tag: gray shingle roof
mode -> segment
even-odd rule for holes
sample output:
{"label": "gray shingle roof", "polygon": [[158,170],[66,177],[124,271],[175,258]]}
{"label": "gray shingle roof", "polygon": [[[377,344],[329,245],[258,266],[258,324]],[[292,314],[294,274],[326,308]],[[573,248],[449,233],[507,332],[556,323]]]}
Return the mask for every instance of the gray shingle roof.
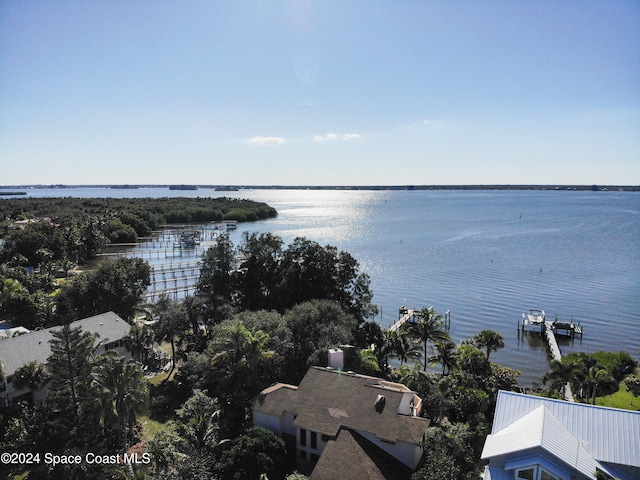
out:
{"label": "gray shingle roof", "polygon": [[[51,332],[62,327],[56,326],[0,341],[0,357],[6,376],[12,375],[19,367],[31,361],[37,361],[45,364],[51,353],[49,341],[53,338]],[[108,312],[103,314],[79,320],[70,324],[72,328],[81,327],[83,331],[98,334],[101,342],[107,341],[111,342],[119,340],[128,335],[131,328],[129,324],[113,312]]]}
{"label": "gray shingle roof", "polygon": [[[341,427],[370,433],[385,441],[394,442],[398,440],[416,444],[421,442],[425,430],[429,425],[429,419],[397,414],[404,393],[411,391],[405,387],[378,378],[341,372],[320,367],[311,367],[297,388],[290,386],[278,385],[265,390],[254,401],[254,409],[274,415],[280,415],[287,410],[297,416],[294,422],[295,426],[331,436],[337,435]],[[380,412],[376,410],[375,405],[379,395],[385,396],[385,406]]]}

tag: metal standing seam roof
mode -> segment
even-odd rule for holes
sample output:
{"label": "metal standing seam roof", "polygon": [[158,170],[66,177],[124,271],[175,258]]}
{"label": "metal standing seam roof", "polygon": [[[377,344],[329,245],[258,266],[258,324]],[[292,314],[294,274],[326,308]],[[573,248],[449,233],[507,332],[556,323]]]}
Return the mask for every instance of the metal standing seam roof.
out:
{"label": "metal standing seam roof", "polygon": [[[640,468],[640,412],[630,411],[570,402],[510,392],[499,391],[491,436],[495,439],[488,442],[489,448],[503,434],[508,432],[511,425],[527,422],[536,422],[542,433],[545,428],[551,431],[558,430],[562,427],[573,440],[562,433],[564,439],[556,446],[566,448],[568,442],[575,442],[591,457],[597,461],[631,466]],[[552,436],[540,441],[546,449],[554,448]],[[546,407],[537,414],[529,415],[541,406]]]}
{"label": "metal standing seam roof", "polygon": [[544,405],[540,405],[532,411],[514,422],[497,433],[488,436],[482,453],[482,458],[490,458],[532,448],[540,447],[587,476],[591,475],[598,468],[605,470],[586,450],[583,444],[574,438],[557,417]]}
{"label": "metal standing seam roof", "polygon": [[[62,329],[60,325],[46,329],[37,331],[0,341],[0,356],[6,376],[12,375],[18,368],[31,361],[37,361],[41,363],[46,363],[51,353],[49,341],[53,338],[51,331]],[[98,340],[112,342],[122,339],[129,333],[131,326],[114,312],[109,312],[70,323],[71,328],[81,327],[83,331],[100,335]]]}

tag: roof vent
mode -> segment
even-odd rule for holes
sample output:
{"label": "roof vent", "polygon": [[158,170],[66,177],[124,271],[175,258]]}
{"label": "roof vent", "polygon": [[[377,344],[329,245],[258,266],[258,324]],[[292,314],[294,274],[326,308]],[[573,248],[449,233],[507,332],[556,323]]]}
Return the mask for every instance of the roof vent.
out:
{"label": "roof vent", "polygon": [[374,406],[377,413],[382,413],[386,404],[386,398],[382,395],[378,395]]}

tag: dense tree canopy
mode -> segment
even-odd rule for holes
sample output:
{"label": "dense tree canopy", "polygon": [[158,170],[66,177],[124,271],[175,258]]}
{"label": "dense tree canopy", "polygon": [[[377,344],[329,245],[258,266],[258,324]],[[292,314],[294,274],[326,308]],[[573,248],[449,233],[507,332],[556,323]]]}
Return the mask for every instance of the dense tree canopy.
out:
{"label": "dense tree canopy", "polygon": [[[243,243],[236,249],[226,236],[221,237],[216,246],[205,252],[197,294],[205,299],[205,306],[212,318],[223,319],[225,312],[221,311],[222,305],[230,305],[235,311],[254,310],[276,310],[282,313],[303,302],[315,299],[326,299],[336,302],[360,322],[376,314],[376,307],[371,304],[372,296],[369,277],[359,271],[358,262],[348,253],[331,246],[323,246],[304,238],[297,238],[285,249],[282,240],[273,234],[245,234]],[[236,250],[240,259],[235,256]]]}
{"label": "dense tree canopy", "polygon": [[68,321],[100,314],[109,311],[113,311],[124,319],[129,320],[133,319],[136,307],[140,302],[150,282],[150,266],[140,258],[122,258],[114,260],[107,260],[103,262],[94,270],[80,274],[64,284],[58,297],[58,302],[61,313]]}

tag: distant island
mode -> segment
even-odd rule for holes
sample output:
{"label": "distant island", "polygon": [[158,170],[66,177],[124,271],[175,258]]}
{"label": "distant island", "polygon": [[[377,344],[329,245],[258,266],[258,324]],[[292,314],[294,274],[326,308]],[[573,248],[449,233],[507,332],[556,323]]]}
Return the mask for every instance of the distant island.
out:
{"label": "distant island", "polygon": [[78,184],[74,185],[56,184],[48,185],[37,184],[33,185],[0,185],[0,189],[9,190],[5,192],[0,191],[0,195],[23,195],[27,192],[13,193],[13,190],[36,189],[98,188],[125,189],[152,188],[162,188],[172,190],[187,190],[210,189],[218,191],[237,191],[246,189],[257,190],[529,190],[552,191],[618,191],[633,192],[640,191],[640,185],[577,185],[559,184],[555,185],[525,184],[481,184],[459,185],[319,185],[227,185],[205,184],[194,185],[156,184]]}

